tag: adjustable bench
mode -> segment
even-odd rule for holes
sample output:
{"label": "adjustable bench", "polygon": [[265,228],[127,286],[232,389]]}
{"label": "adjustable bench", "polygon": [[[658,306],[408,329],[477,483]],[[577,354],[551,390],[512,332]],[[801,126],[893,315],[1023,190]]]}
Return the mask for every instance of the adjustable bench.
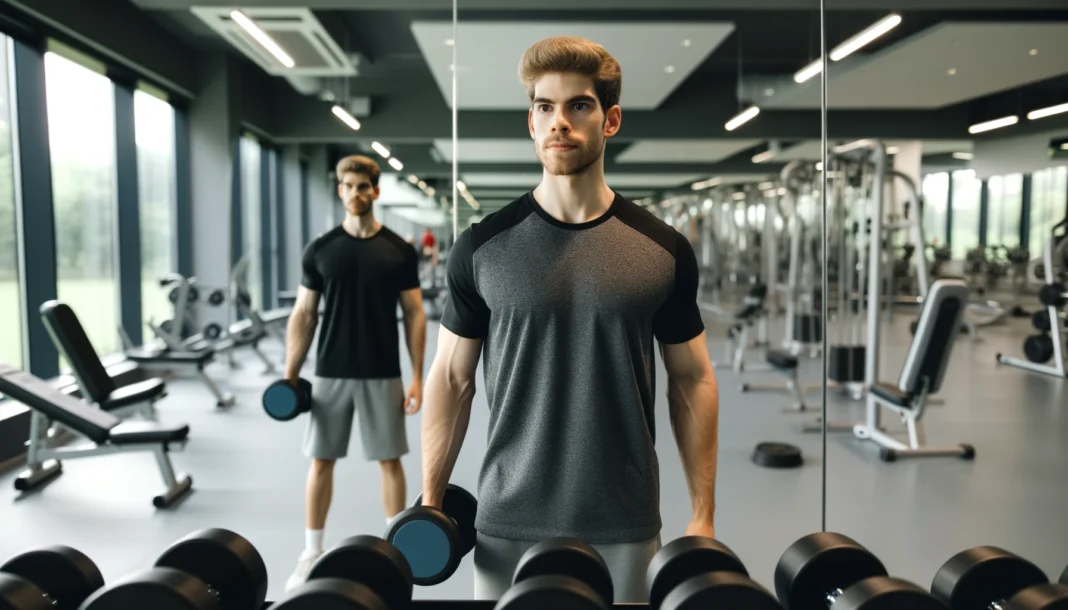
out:
{"label": "adjustable bench", "polygon": [[[186,475],[175,476],[169,455],[172,447],[183,448],[190,432],[188,425],[162,425],[156,422],[123,421],[112,414],[90,406],[50,386],[47,382],[5,363],[0,363],[0,393],[32,409],[27,456],[27,469],[21,473],[15,481],[15,489],[25,491],[40,487],[62,473],[61,459],[74,459],[125,452],[150,451],[154,454],[166,487],[164,491],[152,500],[157,509],[168,507],[191,490],[191,478]],[[48,431],[53,421],[86,438],[90,442],[84,445],[68,447],[54,447]]]}
{"label": "adjustable bench", "polygon": [[117,385],[103,365],[76,315],[68,305],[52,300],[44,303],[39,310],[44,324],[57,348],[70,364],[75,378],[86,400],[117,416],[138,413],[151,420],[156,420],[155,402],[167,395],[164,380],[157,378],[149,379],[121,387]]}
{"label": "adjustable bench", "polygon": [[233,405],[235,401],[233,394],[222,392],[214,380],[206,374],[205,370],[206,365],[214,361],[216,351],[211,347],[196,351],[174,351],[163,348],[140,347],[142,348],[127,348],[125,352],[126,358],[136,363],[139,367],[148,372],[155,372],[192,371],[205,383],[216,399],[216,406],[221,407],[228,407]]}
{"label": "adjustable bench", "polygon": [[[230,354],[238,348],[250,348],[266,366],[264,374],[275,374],[275,364],[259,349],[259,343],[268,336],[267,328],[258,317],[254,316],[234,323],[229,327],[227,336],[216,342],[215,347],[217,352]],[[236,363],[231,357],[231,367],[237,367]]]}

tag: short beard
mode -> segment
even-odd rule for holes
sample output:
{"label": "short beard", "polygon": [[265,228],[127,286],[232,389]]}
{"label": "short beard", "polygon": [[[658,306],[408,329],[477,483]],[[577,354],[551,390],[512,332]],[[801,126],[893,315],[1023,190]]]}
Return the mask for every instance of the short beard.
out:
{"label": "short beard", "polygon": [[570,176],[584,173],[598,161],[603,153],[603,140],[597,147],[588,149],[579,149],[579,154],[574,158],[566,160],[550,160],[545,150],[536,146],[536,155],[546,171],[550,174],[556,176]]}

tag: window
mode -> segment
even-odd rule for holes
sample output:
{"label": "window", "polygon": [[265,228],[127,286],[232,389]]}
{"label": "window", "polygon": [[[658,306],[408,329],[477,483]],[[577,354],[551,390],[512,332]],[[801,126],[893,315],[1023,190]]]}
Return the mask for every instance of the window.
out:
{"label": "window", "polygon": [[55,224],[58,298],[74,309],[94,346],[101,355],[115,352],[120,346],[118,339],[118,290],[116,257],[115,132],[113,85],[107,77],[53,52],[47,52],[45,58],[46,108],[48,117]]}
{"label": "window", "polygon": [[175,244],[175,140],[174,109],[166,101],[138,89],[134,94],[135,131],[138,167],[141,256],[141,280],[142,314],[145,326],[143,332],[146,338],[155,337],[148,324],[149,320],[157,324],[172,317],[174,310],[167,297],[167,291],[160,289],[158,279],[175,270],[174,248]]}
{"label": "window", "polygon": [[1068,167],[1062,166],[1047,169],[1034,173],[1032,177],[1029,234],[1029,253],[1032,258],[1037,258],[1042,256],[1053,226],[1065,218],[1066,197],[1068,199]]}
{"label": "window", "polygon": [[1018,174],[1005,176],[994,176],[988,179],[988,216],[986,242],[988,246],[995,246],[1000,245],[1011,248],[1020,244],[1020,227],[1022,212],[1022,175]]}
{"label": "window", "polygon": [[251,295],[252,307],[257,310],[263,310],[262,296],[263,266],[261,251],[263,238],[261,220],[262,205],[261,194],[261,147],[255,139],[245,136],[240,139],[242,223],[243,230],[242,253],[250,259],[247,273],[248,289]]}
{"label": "window", "polygon": [[947,214],[949,187],[949,174],[944,172],[925,175],[923,180],[922,187],[924,200],[923,213],[923,226],[925,239],[928,245],[944,246],[946,241],[947,229]]}
{"label": "window", "polygon": [[952,192],[952,251],[954,259],[963,259],[968,251],[979,245],[980,204],[980,196],[981,182],[975,176],[974,170],[961,170],[952,172],[953,187]]}
{"label": "window", "polygon": [[0,313],[0,358],[0,362],[6,362],[18,367],[23,366],[22,337],[23,317],[21,304],[18,257],[18,236],[15,183],[15,164],[13,156],[14,122],[12,98],[14,93],[9,87],[10,39],[0,34]]}

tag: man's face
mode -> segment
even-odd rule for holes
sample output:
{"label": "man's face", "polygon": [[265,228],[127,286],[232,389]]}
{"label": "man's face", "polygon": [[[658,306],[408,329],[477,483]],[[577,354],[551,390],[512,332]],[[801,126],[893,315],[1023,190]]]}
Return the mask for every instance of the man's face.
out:
{"label": "man's face", "polygon": [[618,131],[621,121],[621,111],[618,105],[605,110],[600,107],[592,79],[573,73],[549,73],[537,80],[533,104],[528,116],[528,125],[538,158],[549,173],[555,175],[570,175],[582,173],[595,163],[603,153],[606,139]]}
{"label": "man's face", "polygon": [[370,176],[360,173],[346,172],[338,186],[338,194],[348,214],[354,216],[361,216],[371,211],[373,202],[379,197],[379,188],[372,185]]}

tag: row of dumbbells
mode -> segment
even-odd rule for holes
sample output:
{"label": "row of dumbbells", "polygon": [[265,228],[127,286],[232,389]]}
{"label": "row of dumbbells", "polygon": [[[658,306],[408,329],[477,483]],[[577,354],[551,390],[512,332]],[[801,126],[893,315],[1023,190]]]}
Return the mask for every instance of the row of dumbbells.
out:
{"label": "row of dumbbells", "polygon": [[[1068,568],[1057,583],[1050,583],[1040,569],[1027,560],[995,547],[977,547],[955,555],[937,571],[930,591],[903,580],[890,577],[881,562],[860,544],[838,533],[817,533],[800,539],[786,550],[775,569],[775,596],[751,579],[739,558],[721,542],[703,537],[683,537],[664,546],[649,564],[646,581],[650,609],[683,610],[706,608],[761,610],[1061,610],[1068,608]],[[24,553],[0,566],[0,608],[6,610],[124,610],[137,608],[197,610],[260,610],[265,607],[268,570],[252,543],[228,530],[210,529],[193,533],[168,548],[152,567],[106,587],[98,568],[83,554],[69,547],[51,546]],[[410,606],[420,557],[409,557],[386,539],[356,535],[341,542],[323,555],[310,570],[308,581],[270,606],[271,610],[392,610]],[[496,604],[497,610],[523,610],[537,608],[600,610],[612,607],[613,583],[604,561],[593,547],[579,539],[559,538],[538,542],[522,557],[514,573],[513,585]],[[471,550],[464,542],[461,555]]]}

